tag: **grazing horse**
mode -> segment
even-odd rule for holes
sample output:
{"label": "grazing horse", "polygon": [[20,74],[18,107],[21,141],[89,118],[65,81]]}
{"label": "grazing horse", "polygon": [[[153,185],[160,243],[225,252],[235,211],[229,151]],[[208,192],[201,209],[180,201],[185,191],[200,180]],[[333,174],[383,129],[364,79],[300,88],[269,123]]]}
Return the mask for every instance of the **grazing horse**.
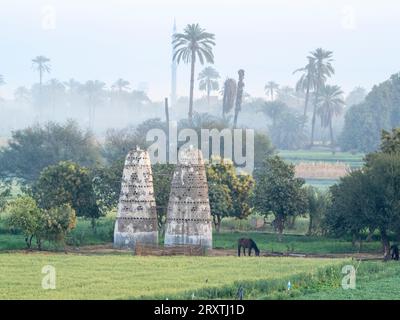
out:
{"label": "grazing horse", "polygon": [[253,248],[255,251],[256,256],[259,256],[260,251],[257,246],[255,242],[251,239],[242,238],[238,240],[238,256],[240,257],[241,252],[241,248],[243,248],[243,255],[245,255],[246,251],[246,247],[248,250],[248,255],[251,256],[251,252]]}
{"label": "grazing horse", "polygon": [[398,245],[394,244],[395,245],[392,245],[390,249],[391,253],[391,258],[394,260],[399,260],[399,250]]}

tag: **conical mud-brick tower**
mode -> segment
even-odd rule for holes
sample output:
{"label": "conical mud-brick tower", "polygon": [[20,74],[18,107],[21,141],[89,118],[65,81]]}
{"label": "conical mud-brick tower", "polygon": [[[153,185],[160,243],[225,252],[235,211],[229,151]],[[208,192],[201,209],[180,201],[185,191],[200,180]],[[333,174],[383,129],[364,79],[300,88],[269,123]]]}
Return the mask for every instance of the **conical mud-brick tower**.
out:
{"label": "conical mud-brick tower", "polygon": [[192,245],[200,245],[206,248],[212,248],[212,228],[209,199],[208,196],[208,188],[203,158],[200,150],[189,148],[180,152],[180,158],[176,167],[172,181],[167,216],[165,238],[164,242],[166,246],[185,244]]}
{"label": "conical mud-brick tower", "polygon": [[132,151],[127,155],[124,166],[117,218],[114,231],[114,247],[125,247],[134,248],[136,243],[149,244],[158,244],[158,230],[156,206],[154,195],[152,173],[150,159],[147,151],[138,149]]}

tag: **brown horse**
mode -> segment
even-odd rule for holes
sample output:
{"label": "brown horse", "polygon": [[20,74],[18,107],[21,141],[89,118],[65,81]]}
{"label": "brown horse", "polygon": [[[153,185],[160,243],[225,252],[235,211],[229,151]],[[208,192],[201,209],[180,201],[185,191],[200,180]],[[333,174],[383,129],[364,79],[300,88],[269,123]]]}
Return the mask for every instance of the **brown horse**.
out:
{"label": "brown horse", "polygon": [[251,256],[251,252],[253,248],[255,251],[256,256],[259,256],[260,251],[257,246],[255,242],[252,239],[242,238],[238,240],[238,256],[240,257],[241,252],[241,248],[243,248],[243,254],[245,257],[246,249],[247,247],[248,251],[248,255]]}

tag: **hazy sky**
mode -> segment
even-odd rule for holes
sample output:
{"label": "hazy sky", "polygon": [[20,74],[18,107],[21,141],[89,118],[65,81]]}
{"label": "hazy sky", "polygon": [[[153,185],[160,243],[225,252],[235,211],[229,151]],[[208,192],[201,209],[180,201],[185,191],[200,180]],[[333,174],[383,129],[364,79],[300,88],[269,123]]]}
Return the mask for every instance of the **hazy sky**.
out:
{"label": "hazy sky", "polygon": [[[171,34],[173,21],[175,16],[179,32],[186,24],[197,22],[208,31],[216,34],[215,65],[223,79],[229,76],[237,77],[237,69],[245,69],[246,91],[253,95],[262,95],[264,84],[271,79],[283,85],[294,85],[297,77],[292,75],[293,70],[304,65],[306,61],[305,57],[310,50],[320,47],[334,51],[336,74],[329,82],[341,85],[346,92],[359,85],[369,88],[374,84],[385,80],[392,74],[400,71],[400,2],[396,0],[263,0],[201,0],[197,1],[181,0],[112,0],[1,0],[0,15],[1,62],[0,71],[7,83],[1,90],[2,96],[11,96],[14,89],[20,85],[29,86],[38,80],[37,74],[32,70],[31,59],[39,54],[51,58],[52,73],[44,79],[57,78],[63,80],[71,78],[81,81],[100,79],[110,85],[119,77],[129,80],[135,89],[142,82],[147,83],[148,93],[152,99],[159,100],[170,93]],[[188,95],[189,66],[181,65],[178,74],[178,95]],[[197,73],[203,67],[197,64]]]}

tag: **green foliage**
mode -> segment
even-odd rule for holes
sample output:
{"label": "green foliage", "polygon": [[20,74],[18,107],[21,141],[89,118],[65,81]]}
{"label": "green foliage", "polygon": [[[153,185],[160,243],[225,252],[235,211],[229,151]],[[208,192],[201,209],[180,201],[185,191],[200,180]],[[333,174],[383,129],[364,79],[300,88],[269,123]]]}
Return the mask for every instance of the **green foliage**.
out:
{"label": "green foliage", "polygon": [[324,192],[310,186],[306,188],[308,207],[309,221],[308,235],[319,234],[323,233],[323,222],[328,208],[330,204],[330,196],[329,192]]}
{"label": "green foliage", "polygon": [[0,179],[0,212],[3,210],[9,197],[11,196],[11,183],[8,181],[1,181]]}
{"label": "green foliage", "polygon": [[279,156],[273,156],[265,159],[262,167],[257,169],[254,174],[256,181],[256,186],[254,194],[254,207],[261,213],[267,215],[272,213],[275,217],[275,225],[280,234],[281,234],[289,217],[305,214],[307,207],[307,201],[305,192],[303,188],[304,180],[295,177],[294,165],[285,163]]}
{"label": "green foliage", "polygon": [[343,150],[354,150],[366,152],[370,152],[378,149],[380,141],[381,130],[388,130],[400,126],[400,74],[393,74],[390,79],[374,87],[367,96],[363,103],[350,107],[346,114],[344,127],[339,142]]}
{"label": "green foliage", "polygon": [[63,125],[50,122],[42,126],[38,125],[21,130],[14,131],[8,146],[0,150],[0,176],[13,177],[23,180],[25,182],[32,183],[37,179],[41,172],[45,167],[59,163],[61,161],[70,160],[85,166],[91,167],[100,161],[100,152],[90,132],[82,132],[79,128],[76,122],[68,121]]}
{"label": "green foliage", "polygon": [[31,248],[32,240],[35,236],[38,246],[45,233],[44,230],[45,221],[42,212],[37,205],[35,200],[28,196],[24,196],[16,199],[8,204],[6,210],[9,214],[7,222],[8,227],[12,230],[16,230],[20,231],[24,235],[26,244],[28,248]]}
{"label": "green foliage", "polygon": [[217,231],[219,231],[222,218],[229,216],[241,219],[246,218],[251,212],[250,198],[254,185],[254,179],[249,175],[238,175],[234,166],[233,163],[225,159],[214,159],[206,168],[207,179],[209,188],[209,195],[211,211]]}
{"label": "green foliage", "polygon": [[77,216],[82,216],[92,219],[93,227],[95,227],[95,220],[103,214],[96,203],[96,195],[93,189],[91,174],[87,168],[81,167],[77,164],[72,162],[60,162],[59,164],[47,167],[41,173],[39,178],[33,187],[32,191],[34,196],[41,208],[48,209],[68,204],[76,211]]}
{"label": "green foliage", "polygon": [[53,241],[65,244],[65,237],[71,230],[75,228],[76,224],[76,218],[75,211],[68,205],[61,205],[63,206],[51,208],[47,210],[43,210],[42,214],[42,218],[45,223],[44,228],[44,237],[46,240]]}
{"label": "green foliage", "polygon": [[152,167],[154,192],[157,206],[158,225],[161,230],[164,226],[166,221],[166,217],[169,198],[170,194],[170,190],[173,173],[175,168],[174,165],[168,164],[154,164]]}

